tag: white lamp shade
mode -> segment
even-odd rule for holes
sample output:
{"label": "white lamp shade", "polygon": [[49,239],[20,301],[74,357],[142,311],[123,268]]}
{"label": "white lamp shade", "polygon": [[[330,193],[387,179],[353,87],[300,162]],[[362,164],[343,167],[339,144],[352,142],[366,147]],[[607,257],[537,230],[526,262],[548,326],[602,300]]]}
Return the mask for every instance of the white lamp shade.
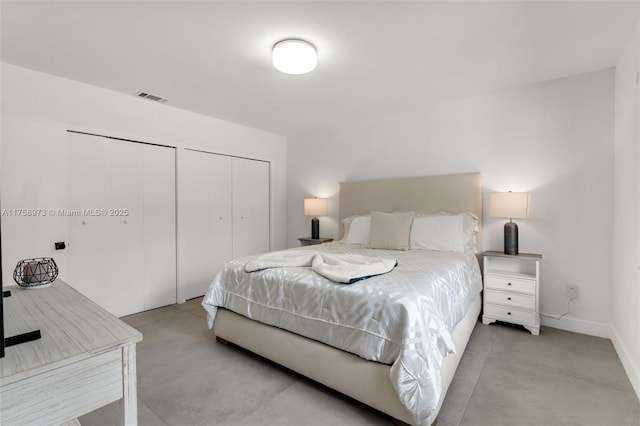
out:
{"label": "white lamp shade", "polygon": [[304,214],[308,216],[323,216],[328,214],[328,204],[327,199],[312,198],[314,199],[304,199]]}
{"label": "white lamp shade", "polygon": [[317,62],[317,53],[315,47],[304,40],[282,40],[274,45],[272,53],[272,59],[274,67],[280,71],[289,74],[302,74],[307,73],[316,68]]}
{"label": "white lamp shade", "polygon": [[490,206],[489,215],[492,217],[497,217],[514,219],[515,218],[529,218],[530,212],[530,193],[512,192],[499,192],[490,194]]}

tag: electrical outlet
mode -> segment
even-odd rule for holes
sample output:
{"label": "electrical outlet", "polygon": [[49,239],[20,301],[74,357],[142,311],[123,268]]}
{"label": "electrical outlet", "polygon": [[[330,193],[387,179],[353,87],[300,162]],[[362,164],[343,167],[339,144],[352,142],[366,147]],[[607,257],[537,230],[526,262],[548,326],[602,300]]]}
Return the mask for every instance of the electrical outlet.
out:
{"label": "electrical outlet", "polygon": [[565,290],[566,296],[570,299],[577,299],[579,295],[579,289],[577,285],[571,285],[567,284],[566,287],[566,292]]}

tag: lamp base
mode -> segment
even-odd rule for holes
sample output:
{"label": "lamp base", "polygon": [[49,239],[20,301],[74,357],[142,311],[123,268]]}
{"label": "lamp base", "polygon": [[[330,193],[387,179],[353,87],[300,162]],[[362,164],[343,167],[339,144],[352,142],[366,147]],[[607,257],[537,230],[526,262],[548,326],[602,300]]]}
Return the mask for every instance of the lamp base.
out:
{"label": "lamp base", "polygon": [[512,222],[507,222],[504,226],[504,253],[511,255],[519,255],[518,246],[518,228],[516,223]]}
{"label": "lamp base", "polygon": [[311,238],[314,239],[318,239],[320,238],[319,229],[319,219],[316,217],[315,216],[312,220],[312,227]]}

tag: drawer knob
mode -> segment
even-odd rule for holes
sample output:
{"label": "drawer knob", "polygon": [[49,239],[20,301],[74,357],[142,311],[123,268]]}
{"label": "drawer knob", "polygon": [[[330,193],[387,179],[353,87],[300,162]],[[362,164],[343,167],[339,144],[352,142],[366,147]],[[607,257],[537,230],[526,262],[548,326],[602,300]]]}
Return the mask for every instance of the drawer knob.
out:
{"label": "drawer knob", "polygon": [[511,312],[506,313],[509,315],[511,315]]}
{"label": "drawer knob", "polygon": [[511,299],[511,297],[509,297],[506,299],[510,301]]}
{"label": "drawer knob", "polygon": [[511,286],[513,284],[510,282],[509,281],[508,286]]}

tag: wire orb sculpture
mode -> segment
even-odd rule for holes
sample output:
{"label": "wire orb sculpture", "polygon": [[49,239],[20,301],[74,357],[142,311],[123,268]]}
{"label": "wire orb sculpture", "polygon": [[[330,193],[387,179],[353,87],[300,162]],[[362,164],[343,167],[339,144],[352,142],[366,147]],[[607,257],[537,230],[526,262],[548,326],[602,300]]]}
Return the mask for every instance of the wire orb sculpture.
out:
{"label": "wire orb sculpture", "polygon": [[53,258],[34,258],[19,261],[14,271],[13,276],[15,282],[22,287],[34,287],[46,285],[52,283],[58,277],[58,268]]}

